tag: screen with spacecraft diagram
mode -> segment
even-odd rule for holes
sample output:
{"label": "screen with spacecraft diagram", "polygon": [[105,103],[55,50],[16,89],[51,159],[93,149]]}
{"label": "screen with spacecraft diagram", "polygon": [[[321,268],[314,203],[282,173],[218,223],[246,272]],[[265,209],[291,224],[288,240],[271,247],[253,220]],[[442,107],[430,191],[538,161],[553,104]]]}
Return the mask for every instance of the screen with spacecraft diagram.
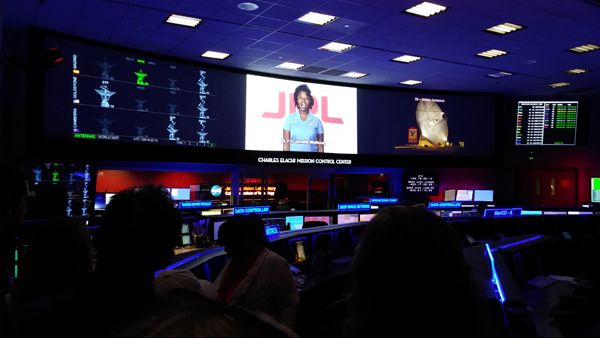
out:
{"label": "screen with spacecraft diagram", "polygon": [[[230,113],[236,111],[237,100],[231,100],[238,93],[243,99],[245,82],[241,75],[164,59],[76,42],[56,37],[48,37],[45,41],[46,48],[59,47],[64,59],[63,63],[46,71],[44,78],[45,83],[44,98],[45,112],[44,130],[47,137],[102,140],[146,144],[160,144],[215,148],[238,148],[243,139],[243,123],[235,123]],[[233,133],[224,133],[225,128]]]}

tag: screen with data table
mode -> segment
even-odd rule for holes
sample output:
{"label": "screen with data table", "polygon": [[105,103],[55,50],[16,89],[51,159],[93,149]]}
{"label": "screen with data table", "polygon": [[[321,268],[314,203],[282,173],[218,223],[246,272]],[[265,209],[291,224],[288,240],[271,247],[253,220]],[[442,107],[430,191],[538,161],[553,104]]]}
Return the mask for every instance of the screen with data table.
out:
{"label": "screen with data table", "polygon": [[515,138],[515,145],[576,145],[576,135],[579,103],[576,101],[519,101],[517,109],[516,140]]}

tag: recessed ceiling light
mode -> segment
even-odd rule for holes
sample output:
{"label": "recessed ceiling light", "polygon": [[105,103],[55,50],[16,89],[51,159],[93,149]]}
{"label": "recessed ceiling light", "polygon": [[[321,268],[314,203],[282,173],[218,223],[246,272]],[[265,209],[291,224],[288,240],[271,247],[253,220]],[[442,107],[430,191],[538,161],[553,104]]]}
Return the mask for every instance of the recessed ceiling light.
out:
{"label": "recessed ceiling light", "polygon": [[574,68],[576,69],[571,69],[567,71],[567,73],[572,74],[582,74],[590,71],[588,69],[578,68]]}
{"label": "recessed ceiling light", "polygon": [[447,9],[447,7],[432,3],[428,2],[424,2],[420,4],[412,7],[404,11],[411,14],[413,14],[418,15],[424,17],[429,17],[436,14],[441,12]]}
{"label": "recessed ceiling light", "polygon": [[500,50],[492,49],[490,50],[478,53],[475,55],[487,58],[492,58],[507,54],[507,52]]}
{"label": "recessed ceiling light", "polygon": [[399,83],[402,84],[412,86],[417,85],[422,83],[422,81],[414,80],[405,80],[407,81],[403,81]]}
{"label": "recessed ceiling light", "polygon": [[199,18],[185,16],[173,14],[172,14],[167,18],[166,22],[168,23],[186,26],[189,27],[196,27],[201,21],[201,19]]}
{"label": "recessed ceiling light", "polygon": [[238,3],[237,7],[242,10],[247,11],[253,11],[259,8],[260,7],[256,4],[251,2],[240,2],[242,3]]}
{"label": "recessed ceiling light", "polygon": [[296,20],[298,21],[313,24],[320,25],[322,26],[330,23],[338,19],[338,17],[325,14],[323,14],[315,12],[309,12]]}
{"label": "recessed ceiling light", "polygon": [[354,47],[353,45],[343,43],[335,42],[331,42],[327,44],[320,47],[319,48],[319,49],[326,50],[339,53],[344,52]]}
{"label": "recessed ceiling light", "polygon": [[509,76],[513,75],[512,73],[508,72],[499,72],[495,73],[489,74],[486,76],[490,77],[495,78],[500,78]]}
{"label": "recessed ceiling light", "polygon": [[405,63],[408,63],[420,60],[421,58],[421,57],[409,55],[404,55],[391,59],[394,61]]}
{"label": "recessed ceiling light", "polygon": [[295,63],[289,62],[284,62],[276,66],[276,68],[279,68],[293,70],[297,70],[305,66],[302,64]]}
{"label": "recessed ceiling light", "polygon": [[555,83],[548,85],[553,88],[557,88],[564,87],[570,85],[570,83],[564,82],[557,82],[559,83]]}
{"label": "recessed ceiling light", "polygon": [[502,35],[514,32],[523,28],[523,26],[511,23],[505,22],[505,23],[494,26],[486,29],[486,31]]}
{"label": "recessed ceiling light", "polygon": [[600,49],[600,46],[592,44],[585,44],[587,45],[583,45],[576,47],[570,48],[569,50],[573,52],[579,53],[583,53],[592,51]]}
{"label": "recessed ceiling light", "polygon": [[218,52],[214,51],[206,51],[200,56],[208,58],[223,60],[231,55],[227,53]]}
{"label": "recessed ceiling light", "polygon": [[369,74],[365,73],[352,71],[345,73],[339,76],[346,77],[357,79],[367,76]]}

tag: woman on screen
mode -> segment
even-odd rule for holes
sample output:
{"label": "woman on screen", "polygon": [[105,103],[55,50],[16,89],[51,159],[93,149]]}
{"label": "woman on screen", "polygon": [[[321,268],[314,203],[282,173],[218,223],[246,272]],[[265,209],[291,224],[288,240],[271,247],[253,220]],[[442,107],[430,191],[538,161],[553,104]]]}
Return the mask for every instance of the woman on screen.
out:
{"label": "woman on screen", "polygon": [[302,84],[295,89],[294,96],[294,101],[297,108],[296,112],[287,116],[284,121],[283,132],[283,151],[324,152],[324,132],[323,125],[320,119],[309,112],[314,103],[310,90],[306,84]]}

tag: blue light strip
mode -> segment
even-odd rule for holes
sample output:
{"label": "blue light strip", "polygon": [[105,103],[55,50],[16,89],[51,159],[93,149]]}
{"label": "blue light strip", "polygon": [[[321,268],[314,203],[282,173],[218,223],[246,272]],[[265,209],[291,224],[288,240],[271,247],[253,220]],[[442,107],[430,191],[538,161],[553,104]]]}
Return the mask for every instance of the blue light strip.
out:
{"label": "blue light strip", "polygon": [[358,210],[371,210],[371,206],[370,203],[347,203],[343,204],[338,204],[338,208],[337,209],[341,211],[348,211],[353,210],[351,211]]}
{"label": "blue light strip", "polygon": [[209,251],[204,251],[202,252],[188,257],[168,266],[161,270],[156,271],[154,275],[156,276],[161,272],[163,271],[175,269],[183,265],[200,257],[217,252],[223,250],[223,247],[219,247]]}
{"label": "blue light strip", "polygon": [[212,201],[188,201],[184,202],[180,202],[178,206],[180,210],[181,209],[185,209],[200,208],[212,207]]}
{"label": "blue light strip", "polygon": [[370,201],[371,204],[397,204],[399,200],[398,198],[389,198],[375,197],[371,197],[369,201]]}
{"label": "blue light strip", "polygon": [[446,201],[444,202],[429,202],[428,204],[428,208],[431,209],[457,209],[462,207],[462,202],[450,201]]}
{"label": "blue light strip", "polygon": [[503,250],[508,248],[527,243],[543,238],[543,235],[538,235],[531,237],[515,242],[510,243],[500,246],[494,248],[493,251]]}
{"label": "blue light strip", "polygon": [[253,213],[258,214],[266,214],[270,212],[270,206],[254,206],[250,207],[237,207],[233,208],[233,212],[235,215],[244,214],[249,214]]}
{"label": "blue light strip", "polygon": [[501,303],[504,304],[505,300],[504,292],[496,269],[495,262],[492,252],[488,243],[485,243],[485,245],[490,262],[490,264],[492,272],[492,278],[491,283],[495,286],[497,293],[498,296]]}
{"label": "blue light strip", "polygon": [[542,211],[540,210],[522,210],[521,213],[522,216],[535,216],[542,215]]}

